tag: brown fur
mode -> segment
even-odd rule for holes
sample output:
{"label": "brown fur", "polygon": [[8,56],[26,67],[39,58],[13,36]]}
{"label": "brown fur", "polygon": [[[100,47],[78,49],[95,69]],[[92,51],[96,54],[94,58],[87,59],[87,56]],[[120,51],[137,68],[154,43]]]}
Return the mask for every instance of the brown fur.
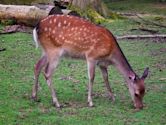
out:
{"label": "brown fur", "polygon": [[77,58],[81,58],[86,59],[88,67],[89,84],[88,87],[88,102],[89,106],[93,106],[92,95],[92,86],[94,81],[95,73],[95,67],[97,63],[101,70],[103,77],[105,83],[109,93],[111,99],[114,100],[114,97],[111,88],[109,84],[107,67],[112,64],[121,72],[127,82],[128,87],[135,106],[137,109],[141,109],[143,106],[143,98],[145,91],[144,81],[148,74],[148,69],[146,69],[142,77],[143,78],[139,78],[133,70],[127,60],[119,46],[115,38],[110,31],[100,26],[98,26],[84,19],[78,17],[66,15],[51,15],[40,21],[40,22],[36,28],[39,42],[43,50],[43,56],[38,62],[35,67],[35,84],[33,88],[32,96],[35,100],[37,95],[38,82],[38,78],[41,71],[45,66],[45,74],[46,80],[52,94],[53,104],[57,107],[61,107],[57,99],[56,94],[52,86],[51,78],[53,73],[54,68],[56,68],[59,60],[61,56],[65,56]]}

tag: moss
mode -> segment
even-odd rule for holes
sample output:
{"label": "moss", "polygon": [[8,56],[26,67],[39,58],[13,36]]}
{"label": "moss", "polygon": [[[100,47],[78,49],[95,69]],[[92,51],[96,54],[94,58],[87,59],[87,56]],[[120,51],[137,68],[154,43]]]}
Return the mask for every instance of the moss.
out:
{"label": "moss", "polygon": [[84,11],[79,8],[75,6],[70,5],[69,7],[68,5],[68,9],[74,11],[75,11],[83,17],[86,17],[86,15]]}
{"label": "moss", "polygon": [[93,22],[98,24],[102,23],[106,21],[106,19],[93,9],[92,8],[88,8],[87,11],[87,17]]}
{"label": "moss", "polygon": [[10,19],[7,20],[3,19],[1,21],[0,19],[0,24],[5,25],[12,25],[16,24],[16,20]]}
{"label": "moss", "polygon": [[84,10],[82,10],[79,8],[75,6],[72,6],[68,7],[70,10],[75,11],[83,17],[87,18],[93,22],[97,24],[99,24],[105,22],[107,19],[100,15],[100,14],[90,7],[86,7],[88,8]]}
{"label": "moss", "polygon": [[83,17],[87,18],[93,22],[97,24],[100,24],[106,22],[112,22],[113,19],[121,19],[125,18],[116,13],[109,11],[109,14],[108,12],[107,17],[112,18],[110,19],[104,17],[100,14],[94,9],[93,8],[90,4],[86,9],[82,10],[78,7],[70,5],[69,7],[68,5],[68,9],[73,10],[71,11],[75,11]]}
{"label": "moss", "polygon": [[112,19],[123,19],[126,18],[114,12],[110,12],[109,17]]}

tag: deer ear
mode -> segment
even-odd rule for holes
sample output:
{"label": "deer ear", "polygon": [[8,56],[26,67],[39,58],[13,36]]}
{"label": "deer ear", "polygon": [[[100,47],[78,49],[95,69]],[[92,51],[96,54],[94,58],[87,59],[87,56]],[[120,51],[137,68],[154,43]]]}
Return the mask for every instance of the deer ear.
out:
{"label": "deer ear", "polygon": [[148,66],[144,71],[144,72],[141,78],[141,79],[145,80],[144,79],[148,76],[149,70]]}
{"label": "deer ear", "polygon": [[131,72],[129,74],[129,79],[133,81],[134,81],[136,77],[135,73]]}

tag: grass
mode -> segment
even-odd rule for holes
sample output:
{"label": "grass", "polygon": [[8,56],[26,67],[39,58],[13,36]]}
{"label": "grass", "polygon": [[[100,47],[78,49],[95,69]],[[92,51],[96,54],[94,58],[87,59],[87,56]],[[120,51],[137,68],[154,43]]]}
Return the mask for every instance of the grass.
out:
{"label": "grass", "polygon": [[[166,125],[166,80],[164,80],[166,73],[166,44],[164,40],[121,40],[119,43],[130,63],[138,74],[141,75],[145,67],[150,67],[150,74],[146,81],[146,95],[144,99],[145,107],[144,109],[138,112],[134,111],[130,96],[128,90],[122,77],[112,65],[109,69],[109,77],[110,83],[116,96],[116,100],[114,104],[106,97],[106,93],[101,74],[97,67],[94,88],[94,93],[93,100],[96,107],[90,108],[87,107],[87,82],[88,80],[86,62],[84,61],[68,59],[62,59],[60,64],[55,73],[53,78],[54,88],[56,88],[59,100],[65,107],[61,110],[55,109],[51,104],[51,96],[43,76],[40,76],[40,90],[38,94],[39,100],[38,102],[34,102],[30,99],[33,82],[33,66],[40,57],[41,49],[35,50],[35,49],[31,35],[22,33],[15,33],[13,34],[0,35],[0,48],[6,48],[6,51],[1,51],[0,56],[0,125],[60,125],[135,125]],[[139,31],[131,31],[131,29],[140,27],[140,25],[129,19],[123,19],[119,20],[115,20],[109,24],[103,24],[108,28],[116,35],[137,34],[145,34]],[[164,28],[152,27],[157,31],[158,29],[161,34],[166,32]],[[4,28],[0,24],[0,29]],[[121,6],[118,1],[112,4],[118,3]]]}
{"label": "grass", "polygon": [[[115,12],[116,13],[123,13],[140,14],[140,15],[144,20],[141,19],[136,16],[129,16],[126,18],[125,16],[125,19],[120,19],[114,20],[114,21],[111,25],[106,23],[105,26],[109,28],[114,34],[119,35],[125,35],[146,34],[150,34],[149,32],[143,31],[140,32],[140,29],[148,29],[154,31],[156,31],[157,34],[162,34],[166,33],[166,28],[164,27],[155,26],[154,24],[151,24],[151,22],[166,26],[166,3],[157,2],[154,0],[120,0],[112,2],[111,2],[108,0],[104,0],[104,1],[110,10]],[[147,21],[144,21],[145,20]]]}
{"label": "grass", "polygon": [[[97,70],[94,87],[94,102],[96,107],[92,108],[88,108],[86,102],[87,94],[87,73],[85,61],[65,59],[62,60],[55,74],[53,81],[58,93],[59,101],[66,106],[61,110],[56,110],[51,104],[51,98],[50,93],[43,77],[40,78],[41,88],[38,95],[39,95],[40,102],[33,102],[30,100],[31,90],[33,83],[33,66],[38,58],[40,57],[40,51],[34,49],[31,36],[23,33],[17,33],[9,35],[1,35],[0,46],[6,48],[6,51],[0,52],[0,96],[0,120],[1,118],[0,124],[4,124],[9,125],[13,124],[26,125],[30,124],[34,125],[39,124],[73,125],[76,124],[83,125],[87,124],[92,125],[112,125],[121,124],[134,125],[149,125],[147,124],[161,125],[166,123],[165,117],[166,117],[165,109],[166,95],[166,81],[159,80],[166,77],[166,65],[165,61],[166,53],[161,49],[166,47],[166,43],[158,43],[150,41],[120,41],[119,43],[130,62],[138,74],[142,74],[143,70],[146,66],[150,66],[150,75],[146,81],[147,93],[145,97],[145,101],[146,107],[141,112],[134,112],[130,97],[128,91],[122,78],[113,67],[109,70],[111,83],[113,90],[116,95],[116,102],[113,104],[109,99],[105,97],[105,90],[99,69]],[[67,79],[70,75],[71,79]]]}
{"label": "grass", "polygon": [[113,2],[108,1],[110,0],[104,0],[111,10],[116,11],[122,12],[126,12],[139,13],[137,12],[144,14],[155,14],[166,15],[166,3],[164,2],[159,2],[156,0],[120,0]]}

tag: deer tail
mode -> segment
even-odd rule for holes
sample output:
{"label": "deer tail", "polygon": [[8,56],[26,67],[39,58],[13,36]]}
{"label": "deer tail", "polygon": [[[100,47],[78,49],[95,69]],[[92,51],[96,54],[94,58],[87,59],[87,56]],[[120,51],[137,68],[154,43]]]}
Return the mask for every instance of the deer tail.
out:
{"label": "deer tail", "polygon": [[39,46],[39,44],[37,31],[36,26],[33,30],[33,38],[36,46],[36,50]]}

